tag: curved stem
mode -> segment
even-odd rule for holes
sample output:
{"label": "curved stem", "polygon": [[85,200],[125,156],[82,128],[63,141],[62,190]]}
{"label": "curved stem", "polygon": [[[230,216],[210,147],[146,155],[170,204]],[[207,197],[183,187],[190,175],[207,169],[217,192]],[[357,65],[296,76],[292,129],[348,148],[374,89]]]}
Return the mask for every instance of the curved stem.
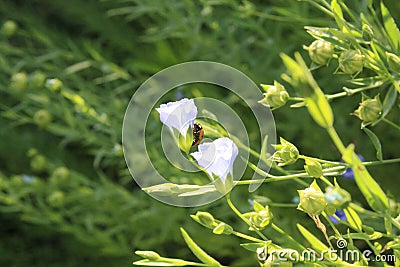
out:
{"label": "curved stem", "polygon": [[395,128],[400,131],[400,126],[385,118],[382,118],[382,122],[383,121]]}

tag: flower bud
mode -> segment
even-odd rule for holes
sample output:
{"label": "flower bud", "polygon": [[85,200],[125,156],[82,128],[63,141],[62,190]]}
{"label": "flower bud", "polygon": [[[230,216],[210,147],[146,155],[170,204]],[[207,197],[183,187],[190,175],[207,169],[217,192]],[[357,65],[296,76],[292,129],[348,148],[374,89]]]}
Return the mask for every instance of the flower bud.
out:
{"label": "flower bud", "polygon": [[15,33],[18,29],[18,24],[17,26],[16,22],[15,22],[11,20],[8,20],[4,22],[1,28],[0,32],[6,36],[9,37],[15,34]]}
{"label": "flower bud", "polygon": [[210,213],[206,212],[202,212],[200,211],[195,214],[197,215],[192,215],[191,217],[196,221],[204,226],[208,228],[214,228],[215,224],[215,220],[213,216]]}
{"label": "flower bud", "polygon": [[272,108],[278,108],[284,105],[285,105],[289,98],[289,95],[284,86],[276,81],[274,81],[274,85],[267,85],[261,84],[261,87],[267,92],[263,94],[265,95],[264,99],[263,99],[258,102]]}
{"label": "flower bud", "polygon": [[51,175],[50,180],[50,182],[55,184],[60,183],[64,183],[67,181],[69,174],[69,169],[65,167],[59,167],[55,169]]}
{"label": "flower bud", "polygon": [[45,127],[46,126],[51,122],[52,118],[51,114],[46,110],[44,109],[42,109],[35,112],[33,119],[36,124],[41,128]]}
{"label": "flower bud", "polygon": [[229,225],[223,222],[221,222],[213,229],[213,233],[218,235],[223,234],[229,235],[233,233],[233,228]]}
{"label": "flower bud", "polygon": [[362,36],[363,40],[364,40],[368,42],[372,40],[374,35],[374,34],[371,27],[369,25],[365,24],[363,24],[362,27]]}
{"label": "flower bud", "polygon": [[321,177],[323,173],[322,172],[322,165],[317,161],[313,159],[306,159],[305,161],[306,165],[304,165],[304,168],[309,175],[316,178],[320,178]]}
{"label": "flower bud", "polygon": [[33,88],[41,88],[43,86],[46,79],[46,77],[42,72],[38,71],[37,71],[30,75],[29,81],[29,85]]}
{"label": "flower bud", "polygon": [[60,89],[63,85],[62,81],[58,80],[60,79],[54,78],[52,79],[47,79],[46,82],[46,88],[50,89],[51,90],[56,91]]}
{"label": "flower bud", "polygon": [[370,99],[366,99],[361,102],[360,105],[356,111],[355,109],[354,115],[355,115],[362,120],[364,125],[370,124],[376,122],[380,117],[382,113],[383,107],[378,95],[374,97],[376,98]]}
{"label": "flower bud", "polygon": [[359,72],[362,71],[364,62],[364,56],[357,51],[355,50],[348,50],[343,52],[342,52],[339,58],[339,67],[344,73],[349,74],[354,74]]}
{"label": "flower bud", "polygon": [[269,207],[267,205],[266,208],[264,210],[257,212],[251,212],[250,217],[249,219],[252,224],[252,228],[253,227],[258,230],[262,230],[270,224],[272,220],[273,216],[273,215],[270,211]]}
{"label": "flower bud", "polygon": [[332,57],[334,53],[334,48],[332,44],[331,43],[324,40],[315,40],[309,47],[305,47],[306,51],[307,49],[310,57],[313,62],[320,65],[326,65]]}
{"label": "flower bud", "polygon": [[283,166],[295,163],[298,159],[299,153],[298,149],[291,143],[287,141],[281,137],[280,140],[281,144],[277,145],[274,145],[276,151],[273,156],[273,161],[278,162],[278,166]]}
{"label": "flower bud", "polygon": [[303,190],[298,190],[300,201],[300,202],[297,208],[298,209],[307,213],[313,216],[319,215],[324,211],[328,204],[328,202],[325,198],[324,194],[323,193],[317,184],[315,180],[314,181],[314,182],[307,188]]}
{"label": "flower bud", "polygon": [[27,74],[24,72],[20,72],[12,75],[11,79],[10,88],[18,92],[24,91],[26,89],[28,80]]}
{"label": "flower bud", "polygon": [[147,259],[151,261],[156,261],[162,258],[161,257],[158,253],[157,253],[153,251],[135,251],[135,254],[143,258]]}
{"label": "flower bud", "polygon": [[49,205],[55,208],[61,207],[63,205],[64,201],[64,193],[60,191],[54,191],[54,192],[50,194],[47,198],[47,203],[48,201]]}
{"label": "flower bud", "polygon": [[350,193],[343,189],[339,187],[339,186],[336,182],[334,187],[327,187],[326,190],[325,195],[325,199],[334,207],[338,209],[342,209],[346,208],[348,204],[351,200],[351,196]]}
{"label": "flower bud", "polygon": [[47,165],[47,161],[45,157],[39,154],[34,156],[33,156],[30,163],[31,169],[36,172],[40,172],[45,171]]}
{"label": "flower bud", "polygon": [[389,64],[389,69],[392,71],[400,74],[400,60],[399,56],[396,55],[392,53],[386,52],[387,60],[388,66]]}

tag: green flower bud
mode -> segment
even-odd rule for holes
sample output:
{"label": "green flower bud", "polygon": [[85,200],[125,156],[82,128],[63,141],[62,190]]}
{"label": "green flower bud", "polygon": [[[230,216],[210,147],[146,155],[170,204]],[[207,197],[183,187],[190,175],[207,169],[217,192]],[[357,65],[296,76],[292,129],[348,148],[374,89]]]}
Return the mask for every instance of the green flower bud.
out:
{"label": "green flower bud", "polygon": [[331,43],[324,40],[315,40],[309,47],[305,47],[306,51],[307,49],[310,57],[313,62],[319,65],[326,65],[333,56],[334,52],[334,48],[332,44]]}
{"label": "green flower bud", "polygon": [[56,78],[52,78],[54,79],[47,79],[46,82],[46,87],[51,90],[56,91],[60,89],[63,85],[62,81]]}
{"label": "green flower bud", "polygon": [[24,72],[20,72],[12,75],[11,79],[10,88],[18,92],[24,91],[27,88],[28,78],[27,74]]}
{"label": "green flower bud", "polygon": [[304,165],[304,168],[309,175],[316,178],[320,178],[321,177],[323,173],[322,172],[322,165],[317,161],[313,159],[306,159],[305,161],[306,165]]}
{"label": "green flower bud", "polygon": [[368,42],[372,40],[374,35],[372,28],[368,25],[367,24],[363,24],[362,27],[362,36],[363,40],[367,41]]}
{"label": "green flower bud", "polygon": [[221,222],[213,229],[213,233],[218,235],[223,234],[229,235],[233,233],[233,228],[229,225],[226,224],[222,222]]}
{"label": "green flower bud", "polygon": [[57,167],[53,172],[50,178],[50,182],[56,184],[60,183],[64,183],[68,180],[69,174],[69,169],[65,167]]}
{"label": "green flower bud", "polygon": [[400,74],[400,60],[399,56],[396,55],[392,53],[386,52],[387,60],[388,66],[389,64],[389,69],[392,71]]}
{"label": "green flower bud", "polygon": [[328,202],[334,207],[338,209],[345,209],[351,200],[351,196],[350,193],[343,189],[339,187],[339,186],[336,182],[334,187],[328,187],[326,188],[325,197]]}
{"label": "green flower bud", "polygon": [[33,156],[30,163],[31,169],[36,172],[41,172],[46,170],[47,165],[47,161],[45,157],[41,155],[38,154],[38,155]]}
{"label": "green flower bud", "polygon": [[281,137],[280,140],[281,144],[277,145],[274,145],[276,151],[273,156],[273,161],[278,162],[278,166],[283,166],[295,163],[298,159],[299,153],[298,149],[291,143],[287,141]]}
{"label": "green flower bud", "polygon": [[265,95],[264,99],[263,99],[258,102],[272,108],[278,108],[284,105],[285,105],[289,98],[289,95],[284,86],[276,81],[274,81],[274,85],[269,85],[261,84],[261,87],[267,92],[263,94]]}
{"label": "green flower bud", "polygon": [[141,257],[152,261],[156,261],[160,259],[161,259],[161,257],[158,253],[151,251],[135,251],[135,254]]}
{"label": "green flower bud", "polygon": [[362,71],[364,62],[364,56],[357,51],[355,50],[348,50],[343,52],[342,52],[339,58],[339,67],[344,73],[349,74],[354,74],[359,72]]}
{"label": "green flower bud", "polygon": [[42,128],[46,126],[51,122],[52,118],[51,114],[46,110],[44,109],[42,109],[35,112],[33,119],[36,124],[40,127]]}
{"label": "green flower bud", "polygon": [[28,153],[26,153],[28,157],[32,157],[38,154],[40,152],[36,151],[38,150],[34,148],[30,148],[27,152]]}
{"label": "green flower bud", "polygon": [[366,99],[361,102],[359,107],[358,108],[353,114],[363,121],[363,124],[366,125],[376,122],[380,117],[382,113],[383,107],[378,95],[374,97],[376,98],[370,99]]}
{"label": "green flower bud", "polygon": [[252,223],[252,227],[258,230],[262,230],[270,224],[273,218],[273,215],[270,210],[268,206],[266,206],[265,209],[258,212],[252,212],[251,211],[249,221]]}
{"label": "green flower bud", "polygon": [[51,206],[55,208],[61,207],[64,203],[64,193],[60,191],[54,191],[47,197],[47,201],[49,204]]}
{"label": "green flower bud", "polygon": [[15,33],[18,29],[18,25],[14,21],[10,20],[8,20],[3,23],[3,24],[0,31],[1,31],[1,33],[8,37],[9,37],[15,34]]}
{"label": "green flower bud", "polygon": [[41,88],[43,86],[46,79],[46,77],[42,72],[38,71],[37,71],[30,75],[29,82],[30,86],[35,89],[37,88]]}
{"label": "green flower bud", "polygon": [[366,234],[370,235],[374,234],[375,230],[371,227],[364,225],[362,225],[362,229]]}
{"label": "green flower bud", "polygon": [[319,215],[324,211],[328,204],[328,202],[325,198],[324,194],[323,193],[317,184],[315,180],[314,181],[311,185],[311,186],[303,190],[298,190],[300,200],[299,204],[297,208],[298,209],[307,213],[313,216]]}
{"label": "green flower bud", "polygon": [[215,220],[213,216],[210,213],[206,212],[202,212],[200,211],[195,214],[197,215],[191,216],[195,221],[196,221],[204,226],[208,228],[214,228],[215,224]]}

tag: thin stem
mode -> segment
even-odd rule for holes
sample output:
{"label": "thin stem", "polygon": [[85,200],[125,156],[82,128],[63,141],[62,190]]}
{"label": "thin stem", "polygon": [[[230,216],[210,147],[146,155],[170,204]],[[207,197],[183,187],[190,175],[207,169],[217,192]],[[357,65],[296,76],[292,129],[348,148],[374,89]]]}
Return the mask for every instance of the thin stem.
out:
{"label": "thin stem", "polygon": [[279,233],[280,234],[286,237],[292,244],[292,245],[296,247],[296,249],[300,251],[305,250],[305,247],[298,242],[291,236],[288,234],[283,230],[275,224],[273,222],[271,225],[273,229]]}
{"label": "thin stem", "polygon": [[226,198],[227,202],[231,209],[235,212],[237,216],[243,220],[248,226],[254,228],[255,231],[260,237],[266,241],[268,240],[266,236],[258,230],[253,227],[251,222],[246,218],[244,216],[234,205],[231,200],[230,193],[230,191],[226,196]]}
{"label": "thin stem", "polygon": [[299,155],[299,158],[304,159],[310,159],[323,163],[331,164],[336,165],[343,165],[341,166],[347,165],[346,163],[342,162],[338,162],[326,160],[321,159],[308,156],[303,155]]}
{"label": "thin stem", "polygon": [[382,118],[382,122],[383,121],[395,128],[400,131],[400,126],[385,118]]}
{"label": "thin stem", "polygon": [[[339,231],[329,218],[327,214],[324,211],[322,214],[323,216],[331,227],[335,233],[338,237],[342,237],[341,233]],[[336,218],[334,219],[340,219],[335,215],[337,214],[332,215]]]}
{"label": "thin stem", "polygon": [[328,133],[336,146],[341,154],[343,155],[345,151],[346,148],[345,147],[337,133],[334,127],[332,126],[327,128]]}
{"label": "thin stem", "polygon": [[328,179],[323,176],[322,176],[319,178],[329,186],[332,187],[334,187],[334,186]]}

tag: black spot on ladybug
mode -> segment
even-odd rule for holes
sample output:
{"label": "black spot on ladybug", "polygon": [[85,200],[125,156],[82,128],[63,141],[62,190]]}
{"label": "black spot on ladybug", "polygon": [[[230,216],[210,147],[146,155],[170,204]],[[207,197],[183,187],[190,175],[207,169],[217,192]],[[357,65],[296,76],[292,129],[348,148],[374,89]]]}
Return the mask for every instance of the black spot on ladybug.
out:
{"label": "black spot on ladybug", "polygon": [[204,131],[202,127],[199,123],[194,123],[193,128],[193,139],[192,146],[197,146],[202,140],[204,135]]}

